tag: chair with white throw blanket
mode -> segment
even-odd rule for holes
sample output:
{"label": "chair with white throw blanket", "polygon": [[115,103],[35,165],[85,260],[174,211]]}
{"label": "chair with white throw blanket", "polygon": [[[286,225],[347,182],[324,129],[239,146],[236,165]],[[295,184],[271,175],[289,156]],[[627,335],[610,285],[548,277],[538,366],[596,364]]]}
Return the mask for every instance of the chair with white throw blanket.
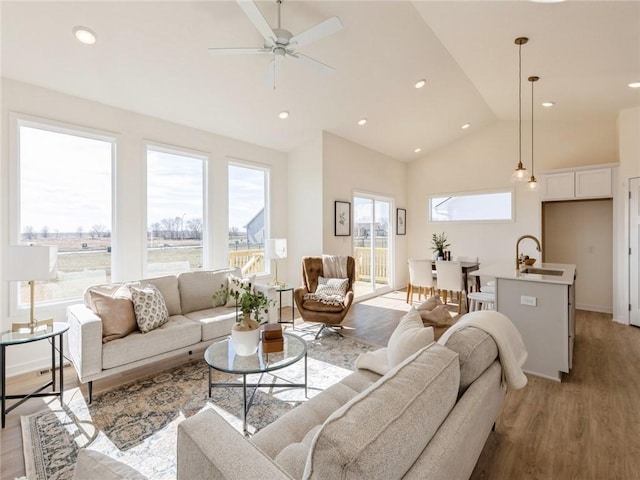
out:
{"label": "chair with white throw blanket", "polygon": [[324,255],[324,256],[302,257],[302,279],[303,285],[294,290],[294,296],[297,308],[304,321],[317,322],[323,323],[317,334],[316,338],[327,328],[341,336],[335,328],[343,328],[339,325],[345,317],[353,301],[353,283],[355,279],[355,259],[350,256],[341,257]]}

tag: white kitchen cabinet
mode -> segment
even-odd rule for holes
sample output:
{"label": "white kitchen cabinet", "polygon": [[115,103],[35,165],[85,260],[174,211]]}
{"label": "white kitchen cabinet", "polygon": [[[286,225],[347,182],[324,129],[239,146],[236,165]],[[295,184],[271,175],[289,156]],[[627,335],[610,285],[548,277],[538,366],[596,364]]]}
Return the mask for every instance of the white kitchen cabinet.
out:
{"label": "white kitchen cabinet", "polygon": [[611,168],[601,168],[603,169],[585,170],[580,170],[575,172],[575,194],[576,198],[603,198],[612,196],[611,173]]}
{"label": "white kitchen cabinet", "polygon": [[561,200],[574,199],[575,195],[575,177],[574,172],[565,172],[559,173],[541,175],[541,179],[542,186],[541,191],[543,200]]}
{"label": "white kitchen cabinet", "polygon": [[597,198],[608,198],[612,197],[611,168],[598,168],[596,169],[583,169],[543,174],[539,175],[539,179],[541,183],[541,198],[543,201],[566,200]]}

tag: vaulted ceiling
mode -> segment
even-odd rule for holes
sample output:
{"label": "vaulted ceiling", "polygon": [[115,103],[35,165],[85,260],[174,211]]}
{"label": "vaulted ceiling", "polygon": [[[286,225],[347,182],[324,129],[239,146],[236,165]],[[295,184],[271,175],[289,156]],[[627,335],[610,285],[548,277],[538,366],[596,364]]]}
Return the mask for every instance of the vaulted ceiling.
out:
{"label": "vaulted ceiling", "polygon": [[[514,38],[528,36],[530,42],[522,47],[524,114],[530,114],[528,75],[540,75],[535,98],[556,102],[553,108],[543,109],[536,101],[537,119],[544,122],[601,119],[614,121],[619,110],[640,105],[640,90],[627,87],[630,82],[640,82],[640,1],[571,1],[549,4],[520,1],[282,1],[282,27],[296,34],[332,16],[338,16],[345,28],[299,51],[335,68],[334,74],[324,75],[286,58],[277,74],[275,91],[264,82],[270,56],[211,56],[208,47],[262,47],[263,38],[235,1],[47,2],[1,2],[2,42],[2,76],[288,152],[325,130],[396,158],[409,161],[498,120],[518,119],[518,50]],[[78,43],[71,30],[78,25],[89,26],[97,35],[97,42],[90,46]],[[275,27],[277,14],[275,2],[256,2],[269,24]],[[279,111],[290,111],[288,120],[279,120]],[[415,82],[425,78],[426,87],[414,89]],[[368,120],[365,126],[356,124],[361,117]]]}

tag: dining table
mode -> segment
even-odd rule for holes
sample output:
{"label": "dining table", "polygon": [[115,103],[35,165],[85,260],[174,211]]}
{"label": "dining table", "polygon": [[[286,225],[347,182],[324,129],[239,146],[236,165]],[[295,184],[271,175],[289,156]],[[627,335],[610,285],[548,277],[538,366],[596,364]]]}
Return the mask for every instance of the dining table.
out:
{"label": "dining table", "polygon": [[[480,264],[476,261],[460,261],[462,269],[462,273],[464,288],[465,293],[469,293],[468,277],[468,273],[472,272],[479,269]],[[480,277],[476,275],[475,280],[475,285],[476,291],[480,291],[481,284]],[[436,260],[432,260],[432,269],[435,270],[436,268]]]}

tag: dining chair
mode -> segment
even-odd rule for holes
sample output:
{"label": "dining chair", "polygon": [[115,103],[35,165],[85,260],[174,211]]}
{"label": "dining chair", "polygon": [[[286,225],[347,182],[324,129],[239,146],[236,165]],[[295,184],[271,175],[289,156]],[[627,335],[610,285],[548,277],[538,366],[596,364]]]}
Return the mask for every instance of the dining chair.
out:
{"label": "dining chair", "polygon": [[433,294],[434,283],[432,271],[432,261],[429,259],[408,259],[409,269],[409,283],[407,287],[407,303],[411,304],[413,300],[414,289],[417,288],[419,302],[421,299],[422,290],[424,289],[426,300],[428,292],[429,293]]}
{"label": "dining chair", "polygon": [[464,290],[464,281],[461,263],[458,261],[436,261],[437,281],[437,287],[443,296],[443,302],[447,304],[447,292],[451,292],[453,298],[453,292],[457,292],[458,306],[458,313],[461,313],[462,309],[462,304],[463,296],[467,294]]}
{"label": "dining chair", "polygon": [[[479,263],[479,257],[465,256],[457,256],[456,261],[460,262]],[[469,291],[468,293],[474,291],[475,277],[473,277],[468,274],[467,275],[467,283]]]}

